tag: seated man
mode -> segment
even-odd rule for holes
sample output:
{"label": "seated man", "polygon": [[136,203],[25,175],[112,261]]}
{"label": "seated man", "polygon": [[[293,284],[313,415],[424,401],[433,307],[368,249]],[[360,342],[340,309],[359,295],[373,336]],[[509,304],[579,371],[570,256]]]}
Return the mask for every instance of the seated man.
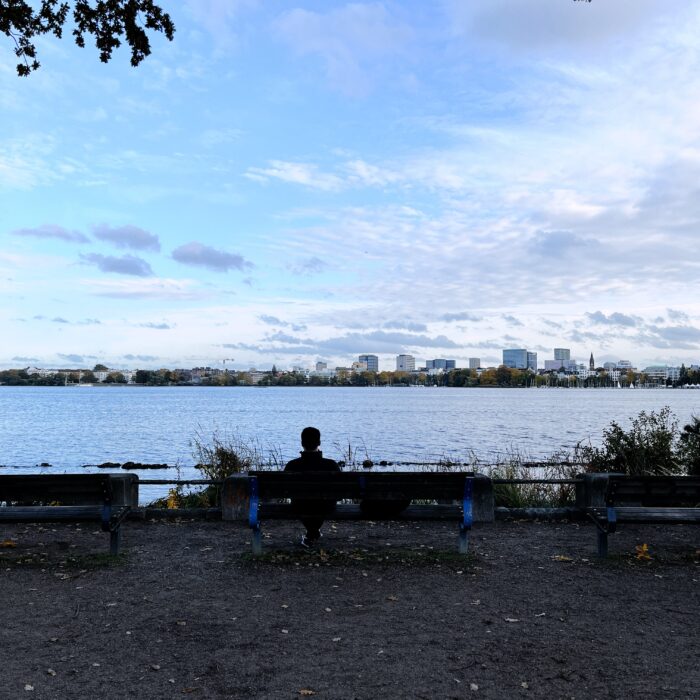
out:
{"label": "seated man", "polygon": [[[305,427],[301,434],[301,442],[303,449],[300,457],[287,463],[284,470],[289,472],[320,471],[340,472],[340,466],[333,460],[324,458],[319,448],[321,438],[320,431],[313,427]],[[331,514],[335,507],[335,500],[313,499],[293,499],[293,506],[305,515],[300,519],[308,531],[302,537],[301,542],[302,546],[309,547],[314,546],[320,538],[320,530],[325,518]]]}

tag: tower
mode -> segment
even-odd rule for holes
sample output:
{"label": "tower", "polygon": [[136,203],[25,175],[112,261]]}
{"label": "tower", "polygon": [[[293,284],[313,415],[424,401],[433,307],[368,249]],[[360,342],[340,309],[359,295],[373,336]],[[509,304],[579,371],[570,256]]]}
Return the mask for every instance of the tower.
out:
{"label": "tower", "polygon": [[595,369],[595,365],[593,353],[591,353],[589,363],[589,368],[590,370],[594,370]]}

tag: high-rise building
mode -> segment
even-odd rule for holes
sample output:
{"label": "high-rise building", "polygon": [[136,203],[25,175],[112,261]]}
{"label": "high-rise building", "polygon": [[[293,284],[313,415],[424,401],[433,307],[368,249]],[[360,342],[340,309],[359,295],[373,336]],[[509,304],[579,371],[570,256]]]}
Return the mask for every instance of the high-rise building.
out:
{"label": "high-rise building", "polygon": [[503,365],[513,369],[527,369],[528,365],[528,351],[525,349],[505,349],[502,351],[503,357]]}
{"label": "high-rise building", "polygon": [[396,371],[411,372],[415,371],[415,360],[414,356],[405,354],[401,354],[396,357]]}
{"label": "high-rise building", "polygon": [[469,361],[469,369],[479,369],[480,367],[480,358],[469,358],[468,363]]}
{"label": "high-rise building", "polygon": [[545,371],[558,371],[562,369],[565,371],[572,371],[576,370],[576,364],[575,360],[561,360],[555,359],[553,360],[545,360],[544,363],[545,367]]}
{"label": "high-rise building", "polygon": [[456,361],[440,358],[432,360],[426,360],[426,369],[430,370],[433,369],[438,369],[447,370],[456,368]]}
{"label": "high-rise building", "polygon": [[379,372],[378,363],[378,356],[371,354],[362,354],[364,355],[359,355],[358,360],[361,363],[365,363],[368,371]]}
{"label": "high-rise building", "polygon": [[318,373],[327,369],[327,362],[317,361],[315,367],[315,369]]}
{"label": "high-rise building", "polygon": [[566,348],[554,348],[554,360],[558,360],[562,361],[571,359],[570,354],[570,349]]}
{"label": "high-rise building", "polygon": [[537,372],[537,353],[528,351],[527,354],[527,368],[532,371]]}

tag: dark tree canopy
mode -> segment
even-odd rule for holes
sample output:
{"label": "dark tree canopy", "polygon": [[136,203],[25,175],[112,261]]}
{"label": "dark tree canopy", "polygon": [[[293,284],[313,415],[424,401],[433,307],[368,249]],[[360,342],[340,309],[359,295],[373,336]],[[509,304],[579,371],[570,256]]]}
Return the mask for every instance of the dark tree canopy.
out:
{"label": "dark tree canopy", "polygon": [[[108,62],[114,50],[125,41],[131,47],[131,65],[136,66],[152,52],[146,30],[162,31],[168,39],[172,40],[175,28],[170,16],[151,0],[74,0],[72,14],[74,26],[72,33],[78,46],[84,47],[86,34],[92,34],[102,62]],[[11,38],[15,44],[15,53],[20,60],[16,68],[19,76],[26,76],[40,67],[33,41],[34,37],[50,33],[61,39],[64,26],[68,18],[71,3],[57,0],[42,0],[40,7],[35,8],[25,0],[0,0],[0,32]]]}

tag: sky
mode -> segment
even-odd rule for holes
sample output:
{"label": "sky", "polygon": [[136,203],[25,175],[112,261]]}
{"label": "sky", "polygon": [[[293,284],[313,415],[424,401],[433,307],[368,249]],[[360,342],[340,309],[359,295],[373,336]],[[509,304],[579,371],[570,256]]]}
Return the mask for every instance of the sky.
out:
{"label": "sky", "polygon": [[203,366],[239,368],[347,366],[363,352],[380,355],[380,369],[393,369],[399,352],[424,359],[480,357],[483,366],[500,364],[502,347],[525,347],[538,353],[540,366],[563,346],[579,361],[631,360],[635,365],[700,363],[700,3],[687,0],[472,0],[362,2],[221,0],[160,0],[177,27],[173,42],[152,34],[152,55],[134,69],[123,46],[103,65],[94,46],[46,37],[36,41],[41,68],[28,78],[17,78],[12,43],[0,35],[0,366],[151,368]]}

